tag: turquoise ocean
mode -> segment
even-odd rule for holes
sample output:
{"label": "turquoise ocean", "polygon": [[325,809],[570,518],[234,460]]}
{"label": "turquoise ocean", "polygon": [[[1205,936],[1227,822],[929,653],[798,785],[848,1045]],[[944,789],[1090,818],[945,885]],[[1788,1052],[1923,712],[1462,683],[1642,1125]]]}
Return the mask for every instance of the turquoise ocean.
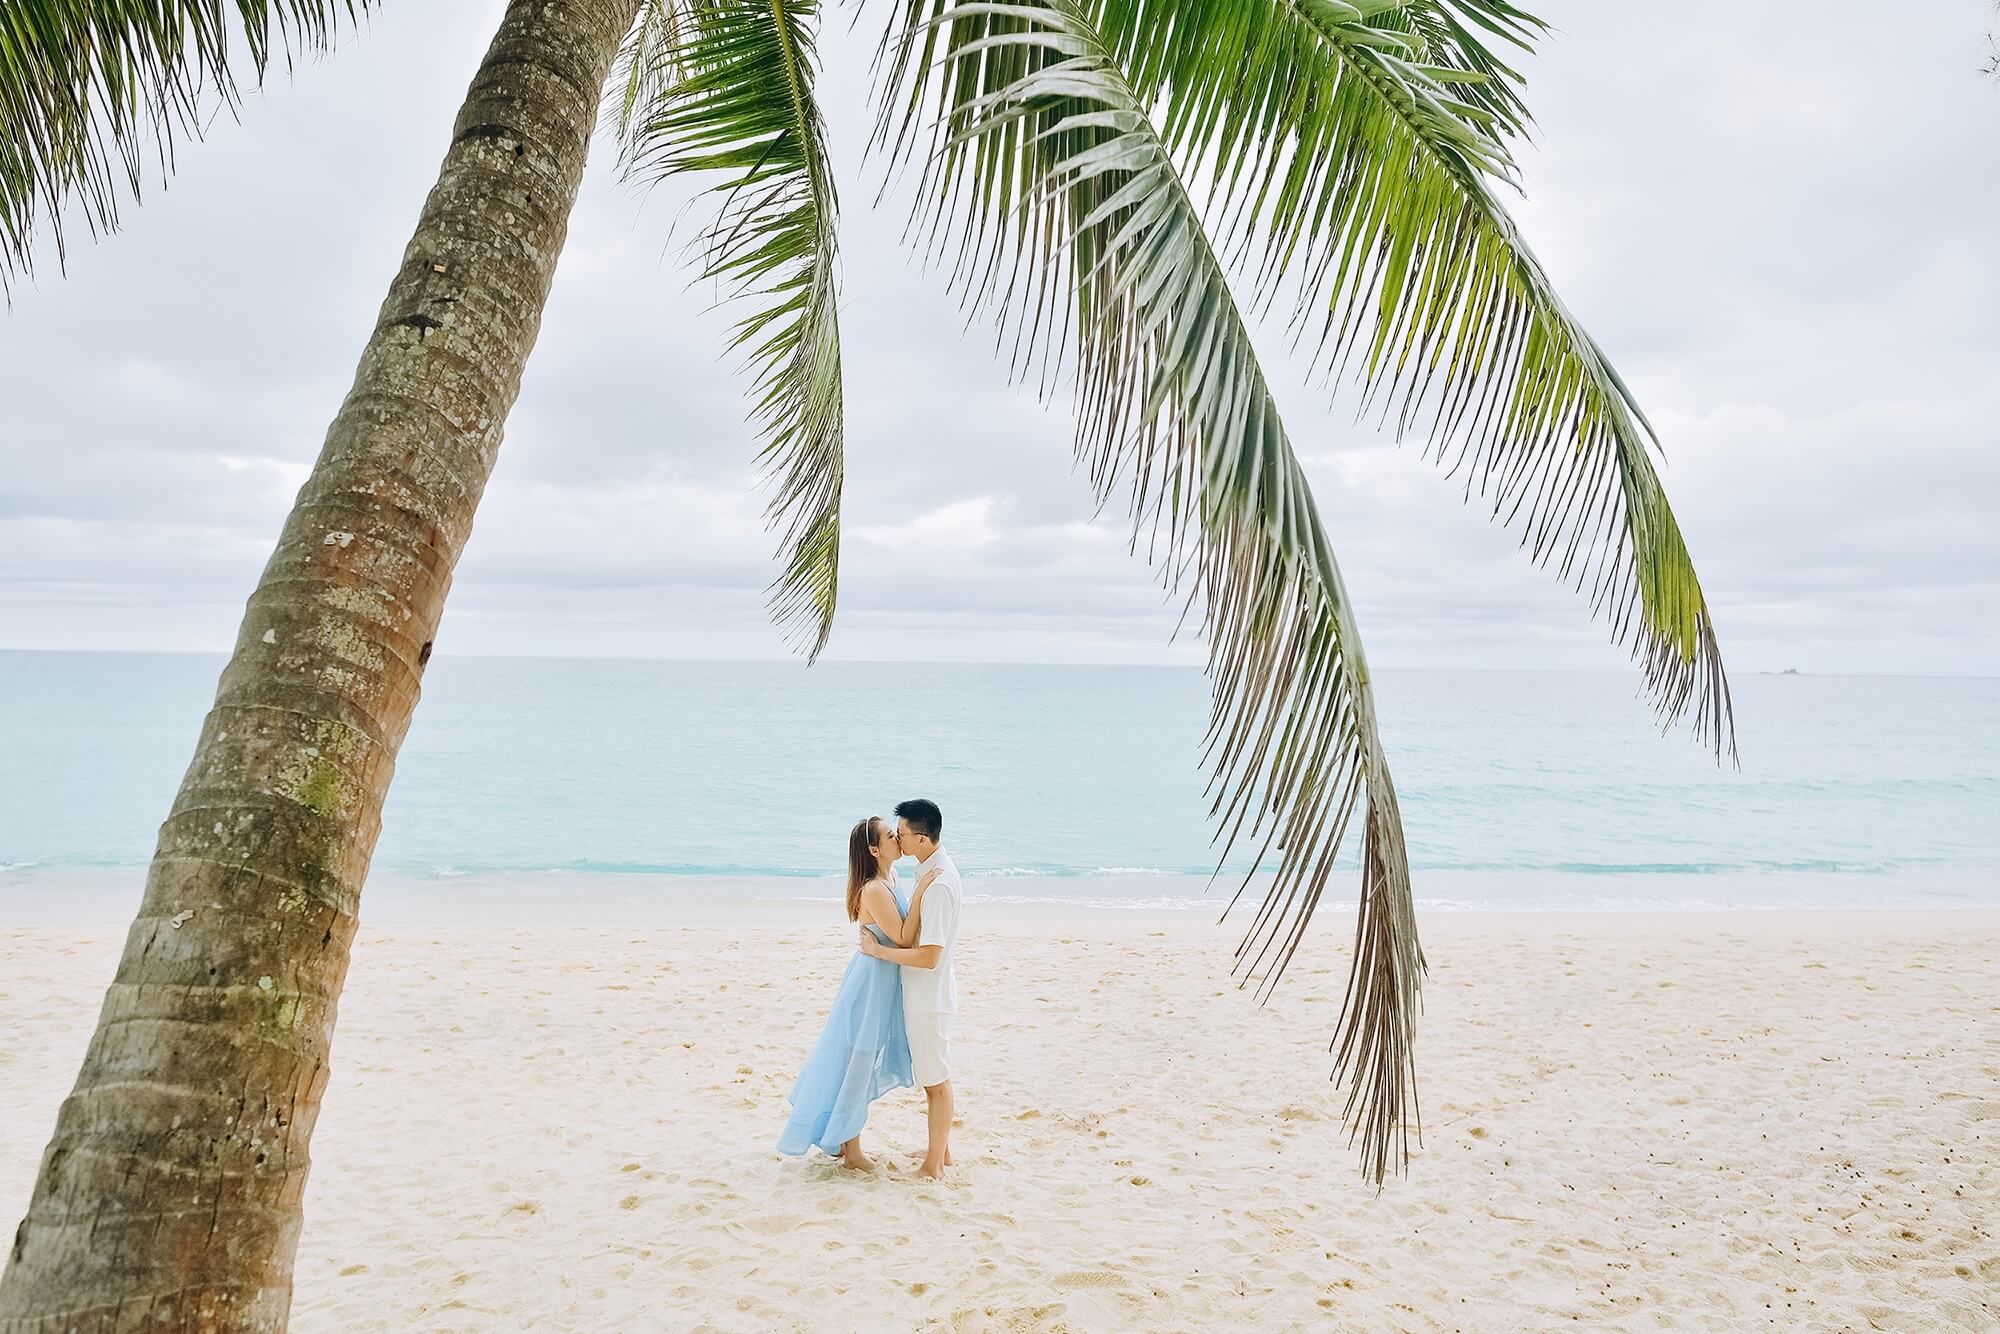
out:
{"label": "turquoise ocean", "polygon": [[[916,794],[938,800],[971,898],[1106,907],[1219,907],[1200,754],[1208,687],[1196,668],[440,658],[433,661],[386,812],[373,881],[443,903],[472,884],[630,903],[696,884],[779,898],[828,895],[851,822]],[[1636,908],[2000,904],[2000,679],[1743,675],[1733,680],[1742,768],[1717,765],[1682,728],[1662,736],[1633,674],[1384,670],[1376,688],[1420,901],[1433,908]],[[214,690],[220,656],[0,652],[0,915],[87,882],[136,886]]]}

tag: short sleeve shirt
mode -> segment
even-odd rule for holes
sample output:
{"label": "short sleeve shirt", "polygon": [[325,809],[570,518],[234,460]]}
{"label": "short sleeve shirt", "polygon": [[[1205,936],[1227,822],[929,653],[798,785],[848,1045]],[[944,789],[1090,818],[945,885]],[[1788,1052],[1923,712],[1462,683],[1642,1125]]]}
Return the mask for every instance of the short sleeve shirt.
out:
{"label": "short sleeve shirt", "polygon": [[963,890],[955,865],[941,848],[918,866],[917,881],[934,868],[940,876],[923,895],[918,946],[942,946],[942,954],[936,967],[928,969],[906,966],[902,970],[905,1011],[911,1013],[956,1013],[955,959]]}

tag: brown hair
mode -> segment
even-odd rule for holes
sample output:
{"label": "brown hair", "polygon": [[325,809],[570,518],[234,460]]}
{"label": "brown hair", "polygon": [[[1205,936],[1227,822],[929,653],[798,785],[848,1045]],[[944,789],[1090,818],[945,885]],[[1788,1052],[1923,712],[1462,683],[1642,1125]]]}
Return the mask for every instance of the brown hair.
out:
{"label": "brown hair", "polygon": [[879,841],[883,822],[879,816],[871,816],[856,823],[849,836],[849,869],[846,899],[847,912],[851,921],[858,921],[862,890],[869,881],[878,878],[879,870],[874,848]]}

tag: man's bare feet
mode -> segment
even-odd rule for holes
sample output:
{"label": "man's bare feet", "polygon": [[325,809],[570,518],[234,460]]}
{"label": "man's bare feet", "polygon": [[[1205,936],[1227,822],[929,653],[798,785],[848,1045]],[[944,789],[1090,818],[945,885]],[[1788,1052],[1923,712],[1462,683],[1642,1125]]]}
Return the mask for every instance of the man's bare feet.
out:
{"label": "man's bare feet", "polygon": [[948,1167],[956,1165],[955,1157],[947,1147],[943,1159],[943,1164]]}
{"label": "man's bare feet", "polygon": [[929,1180],[941,1180],[943,1175],[943,1166],[934,1164],[927,1160],[919,1167],[919,1175]]}

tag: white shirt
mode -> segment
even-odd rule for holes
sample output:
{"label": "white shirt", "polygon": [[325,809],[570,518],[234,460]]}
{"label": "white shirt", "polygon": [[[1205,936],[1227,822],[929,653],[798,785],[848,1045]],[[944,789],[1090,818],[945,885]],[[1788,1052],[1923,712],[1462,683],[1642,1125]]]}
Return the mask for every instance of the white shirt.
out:
{"label": "white shirt", "polygon": [[955,864],[941,847],[919,864],[917,881],[934,869],[940,874],[923,895],[918,946],[935,945],[943,947],[936,967],[928,969],[904,965],[901,971],[906,1014],[933,1013],[955,1014],[957,1008],[954,967],[963,888]]}

